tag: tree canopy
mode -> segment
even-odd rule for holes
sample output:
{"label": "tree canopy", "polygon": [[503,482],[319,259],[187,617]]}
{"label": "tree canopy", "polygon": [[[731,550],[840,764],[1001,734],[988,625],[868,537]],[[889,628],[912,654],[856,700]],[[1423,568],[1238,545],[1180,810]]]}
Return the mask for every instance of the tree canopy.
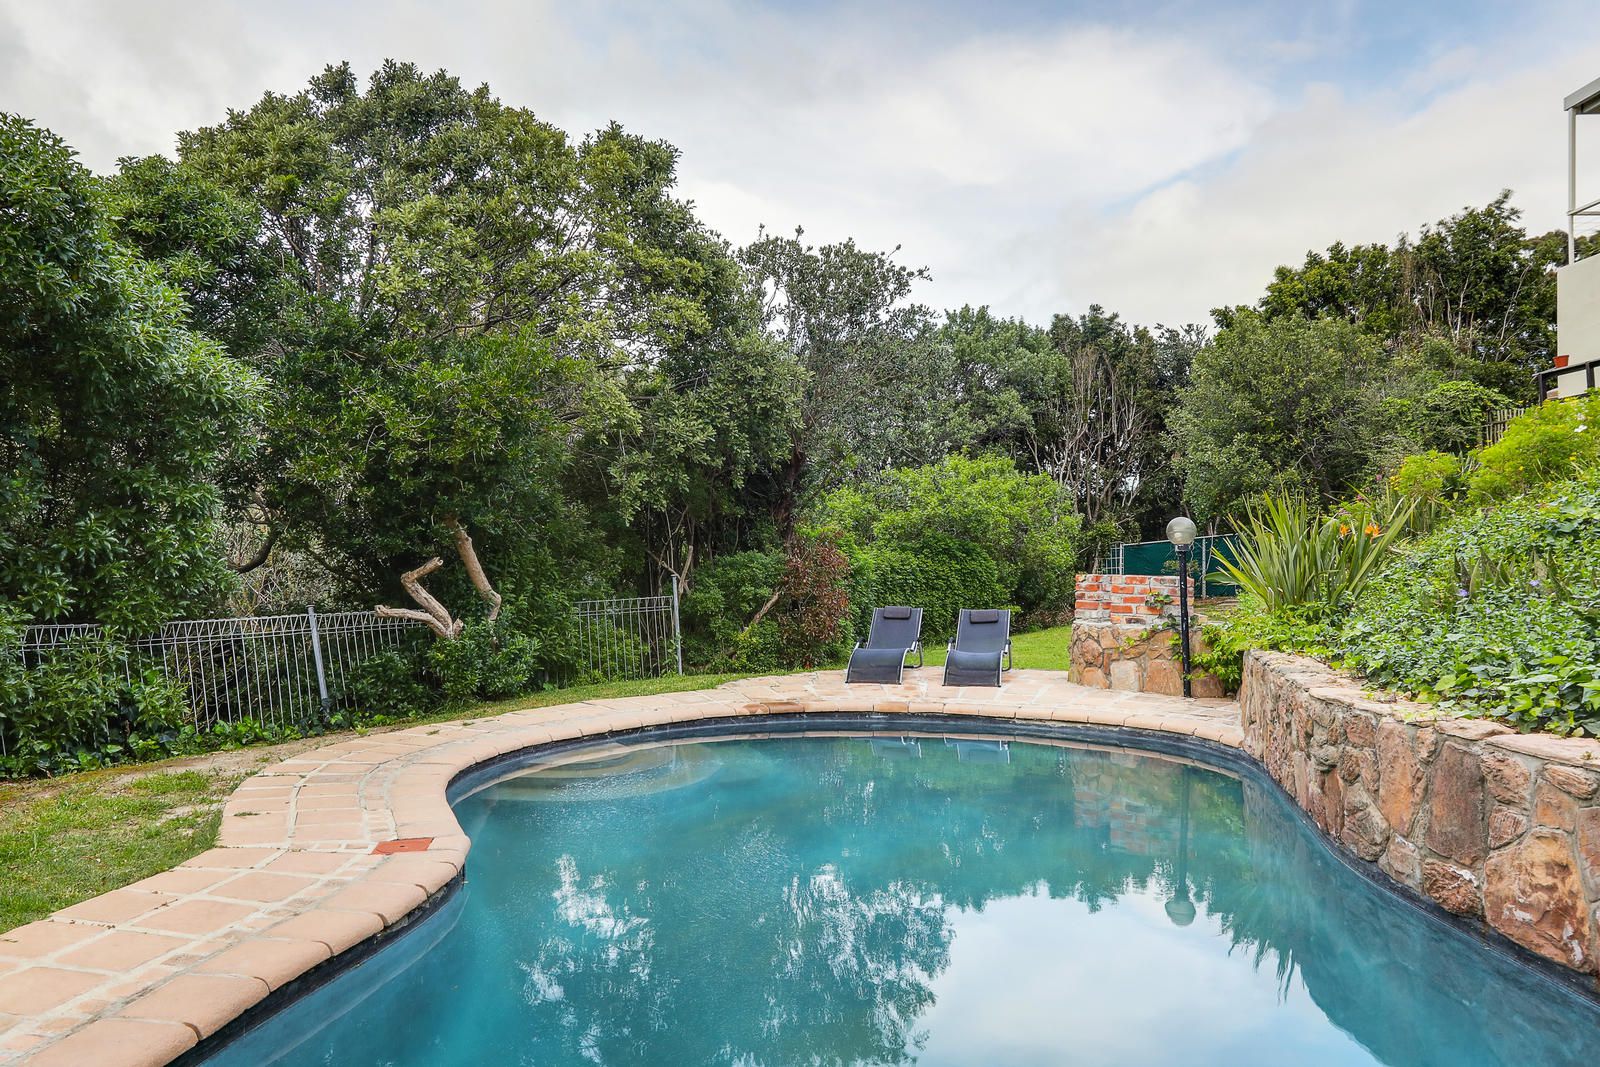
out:
{"label": "tree canopy", "polygon": [[[1460,453],[1474,446],[1486,415],[1528,395],[1528,372],[1550,356],[1558,239],[1526,233],[1506,193],[1386,244],[1336,245],[1280,269],[1259,299],[1216,312],[1214,327],[1140,325],[1089,302],[1036,324],[972,305],[940,314],[923,299],[928,272],[891,250],[757,231],[741,247],[712,231],[677,190],[677,149],[614,124],[577,136],[450,75],[391,60],[363,81],[347,63],[329,67],[296,93],[267,95],[179,138],[175,155],[128,159],[103,179],[87,174],[58,140],[15,117],[0,126],[0,367],[8,384],[0,401],[0,596],[19,619],[95,619],[136,627],[245,602],[257,609],[412,602],[444,634],[489,621],[520,634],[554,633],[571,597],[686,590],[695,654],[718,662],[772,633],[843,635],[825,579],[849,584],[854,602],[902,587],[933,561],[949,581],[926,595],[1003,600],[1044,621],[1070,598],[1070,576],[1110,540],[1152,537],[1180,510],[1222,527],[1254,496],[1274,488],[1333,499],[1375,483],[1409,452]],[[435,618],[417,590],[449,609]]]}
{"label": "tree canopy", "polygon": [[256,377],[230,359],[220,346],[190,329],[184,300],[150,267],[113,238],[91,177],[59,139],[16,116],[0,114],[0,382],[0,605],[6,612],[41,621],[98,621],[133,630],[221,601],[227,576],[219,550],[220,491],[211,475],[227,455],[248,452],[260,391]]}

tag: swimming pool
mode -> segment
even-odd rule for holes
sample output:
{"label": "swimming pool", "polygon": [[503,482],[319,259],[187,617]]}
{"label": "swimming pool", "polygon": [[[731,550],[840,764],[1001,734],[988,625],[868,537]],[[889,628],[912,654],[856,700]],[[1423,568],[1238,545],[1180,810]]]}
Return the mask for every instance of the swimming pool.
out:
{"label": "swimming pool", "polygon": [[995,1065],[1559,1065],[1597,1062],[1600,1014],[1591,1002],[1374,886],[1339,862],[1271,783],[1186,758],[1089,744],[955,736],[774,736],[650,742],[558,754],[467,795],[455,809],[473,844],[466,886],[406,936],[255,1027],[204,1062],[213,1066],[529,1064],[534,1065]]}

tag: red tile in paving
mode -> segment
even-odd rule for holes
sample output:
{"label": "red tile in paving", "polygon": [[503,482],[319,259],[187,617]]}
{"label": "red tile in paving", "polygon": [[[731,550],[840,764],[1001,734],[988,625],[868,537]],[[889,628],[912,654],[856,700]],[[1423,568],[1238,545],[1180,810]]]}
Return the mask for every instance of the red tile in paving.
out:
{"label": "red tile in paving", "polygon": [[430,837],[412,837],[381,842],[372,849],[373,854],[384,855],[426,851],[434,839]]}

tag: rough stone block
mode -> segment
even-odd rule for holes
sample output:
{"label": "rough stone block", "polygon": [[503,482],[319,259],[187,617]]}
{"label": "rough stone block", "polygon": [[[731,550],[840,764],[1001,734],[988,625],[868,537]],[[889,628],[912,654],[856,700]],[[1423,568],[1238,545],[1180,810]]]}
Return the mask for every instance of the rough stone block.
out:
{"label": "rough stone block", "polygon": [[1521,760],[1508,754],[1490,751],[1483,755],[1483,764],[1486,782],[1493,797],[1502,803],[1520,806],[1527,806],[1534,775]]}
{"label": "rough stone block", "polygon": [[1422,801],[1425,778],[1412,744],[1409,727],[1400,722],[1386,721],[1378,728],[1377,745],[1379,781],[1378,793],[1380,810],[1390,826],[1400,833],[1409,833],[1415,813]]}
{"label": "rough stone block", "polygon": [[1530,821],[1526,814],[1515,808],[1502,806],[1495,809],[1490,815],[1488,821],[1488,842],[1491,849],[1504,847],[1522,835],[1529,827]]}
{"label": "rough stone block", "polygon": [[1483,907],[1482,887],[1471,871],[1446,863],[1434,860],[1425,860],[1422,865],[1422,886],[1425,893],[1445,909],[1459,915],[1480,915]]}
{"label": "rough stone block", "polygon": [[1430,849],[1468,869],[1483,862],[1487,850],[1485,787],[1483,768],[1477,756],[1469,749],[1453,743],[1444,746],[1432,767],[1432,784],[1429,802],[1429,821],[1424,841]]}
{"label": "rough stone block", "polygon": [[1494,929],[1532,951],[1578,971],[1593,971],[1590,915],[1579,879],[1578,866],[1569,837],[1558,831],[1536,827],[1523,841],[1492,856],[1485,867],[1484,907],[1487,920]]}

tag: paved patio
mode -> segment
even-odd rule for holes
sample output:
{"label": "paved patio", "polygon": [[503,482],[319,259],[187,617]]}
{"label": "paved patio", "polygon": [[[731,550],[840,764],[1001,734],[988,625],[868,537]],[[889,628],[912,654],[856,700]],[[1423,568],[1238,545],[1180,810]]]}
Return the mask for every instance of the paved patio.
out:
{"label": "paved patio", "polygon": [[1236,748],[1243,742],[1236,703],[1089,689],[1068,683],[1064,672],[1018,670],[1000,690],[941,686],[937,668],[925,668],[899,686],[845,685],[840,671],[743,680],[705,691],[578,703],[399,730],[341,741],[274,765],[243,782],[224,808],[218,846],[168,871],[0,935],[0,1064],[149,1067],[170,1062],[289,982],[405,919],[462,872],[470,845],[444,798],[449,781],[468,768],[503,755],[561,741],[669,724],[764,715],[865,712],[968,716],[1117,727],[1194,736]]}

